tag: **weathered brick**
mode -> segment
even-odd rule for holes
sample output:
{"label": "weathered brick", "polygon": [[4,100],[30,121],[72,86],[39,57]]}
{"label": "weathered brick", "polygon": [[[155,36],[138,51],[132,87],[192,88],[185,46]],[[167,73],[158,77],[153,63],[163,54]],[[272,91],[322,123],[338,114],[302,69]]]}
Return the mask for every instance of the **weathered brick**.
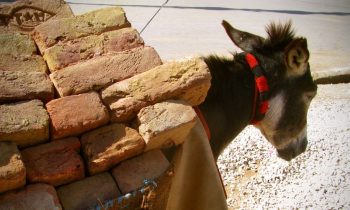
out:
{"label": "weathered brick", "polygon": [[58,199],[56,191],[54,187],[46,184],[31,184],[33,185],[28,185],[23,189],[17,191],[13,191],[0,195],[0,210],[29,210],[46,209],[50,209],[61,210],[62,207]]}
{"label": "weathered brick", "polygon": [[44,53],[44,50],[54,45],[59,42],[64,42],[78,38],[96,34],[100,34],[107,31],[115,30],[126,27],[130,27],[130,24],[126,18],[125,13],[123,9],[119,7],[110,7],[97,10],[81,15],[68,18],[64,18],[56,20],[49,21],[42,24],[36,27],[33,31],[32,35],[41,53]]}
{"label": "weathered brick", "polygon": [[112,31],[106,32],[99,35],[93,35],[72,40],[65,43],[59,43],[45,50],[43,56],[46,61],[51,72],[58,70],[78,62],[90,59],[94,57],[104,55],[108,53],[118,52],[134,48],[143,46],[144,43],[138,32],[132,28],[123,28],[123,29]]}
{"label": "weathered brick", "polygon": [[44,142],[49,139],[49,117],[46,111],[43,107],[43,103],[39,100],[33,100],[27,101],[0,105],[0,141],[12,141],[21,147],[32,145]]}
{"label": "weathered brick", "polygon": [[0,4],[0,31],[19,31],[22,33],[27,33],[34,29],[34,27],[50,19],[51,20],[65,17],[69,17],[73,16],[73,12],[71,10],[69,6],[65,1],[59,0],[18,0],[10,4],[11,3]]}
{"label": "weathered brick", "polygon": [[90,209],[98,206],[100,202],[117,198],[120,194],[120,193],[115,182],[110,174],[108,172],[89,177],[85,179],[66,185],[62,186],[57,189],[57,192],[61,202],[64,209],[75,210],[86,209]]}
{"label": "weathered brick", "polygon": [[145,141],[146,143],[146,151],[153,149],[165,147],[173,145],[181,144],[189,133],[191,129],[195,124],[196,120],[196,114],[192,107],[187,104],[187,103],[180,101],[169,100],[164,102],[159,103],[141,109],[137,116],[138,131]]}
{"label": "weathered brick", "polygon": [[25,56],[29,56],[33,55],[37,53],[36,47],[34,42],[29,35],[21,34],[17,32],[7,32],[3,33],[0,33],[0,46],[1,46],[0,50],[0,54],[8,54],[18,56],[18,55]]}
{"label": "weathered brick", "polygon": [[142,153],[145,145],[144,141],[137,131],[122,124],[112,124],[107,126],[100,128],[84,134],[81,138],[83,155],[85,159],[88,170],[90,174],[95,174],[101,172],[106,171],[110,169],[120,162],[124,160]]}
{"label": "weathered brick", "polygon": [[116,83],[108,87],[101,92],[102,98],[105,104],[108,105],[111,111],[111,120],[117,122],[122,122],[131,120],[141,108],[158,102],[170,99],[181,99],[193,106],[198,105],[203,102],[210,86],[211,77],[207,66],[202,59],[197,58],[185,61],[178,61],[166,63],[150,70],[134,76],[130,78]]}
{"label": "weathered brick", "polygon": [[26,170],[22,161],[21,155],[20,154],[15,143],[11,142],[0,142],[0,193],[2,193],[6,191],[11,190],[24,186],[26,182]]}
{"label": "weathered brick", "polygon": [[61,96],[65,96],[87,92],[91,90],[99,90],[113,83],[130,77],[134,75],[148,70],[161,64],[161,60],[155,50],[150,47],[144,47],[122,52],[112,55],[101,56],[63,69],[55,72],[50,75],[50,77],[54,84],[58,92]]}
{"label": "weathered brick", "polygon": [[33,72],[11,71],[0,71],[0,102],[11,102],[23,100],[39,99],[46,103],[47,102],[53,99],[54,95],[54,88],[52,82],[46,74],[42,72]]}
{"label": "weathered brick", "polygon": [[42,57],[38,55],[24,56],[20,55],[16,56],[8,54],[1,54],[0,57],[1,57],[0,62],[0,71],[13,71],[34,72],[41,72],[45,73],[47,71],[47,67],[45,62],[43,58]]}
{"label": "weathered brick", "polygon": [[120,190],[124,194],[135,190],[143,186],[145,179],[154,179],[160,177],[168,168],[170,164],[163,154],[160,150],[154,150],[145,153],[132,159],[123,162],[112,170],[112,174],[117,182]]}
{"label": "weathered brick", "polygon": [[102,103],[97,92],[93,92],[61,98],[53,100],[46,104],[46,107],[51,119],[50,129],[53,139],[57,139],[69,136],[73,136],[81,134],[87,131],[98,127],[108,123],[109,119],[108,112],[106,108]]}
{"label": "weathered brick", "polygon": [[32,183],[44,183],[52,185],[57,186],[79,180],[84,178],[84,164],[82,159],[78,153],[80,149],[80,142],[78,138],[71,137],[69,138],[63,139],[40,145],[28,148],[21,151],[22,156],[27,170],[27,180]]}

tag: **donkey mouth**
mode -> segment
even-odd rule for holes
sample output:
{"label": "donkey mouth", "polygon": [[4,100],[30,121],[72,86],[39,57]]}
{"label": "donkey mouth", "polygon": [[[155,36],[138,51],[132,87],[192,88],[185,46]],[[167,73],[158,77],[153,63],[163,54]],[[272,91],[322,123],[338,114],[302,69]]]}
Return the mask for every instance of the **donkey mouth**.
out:
{"label": "donkey mouth", "polygon": [[296,143],[298,144],[293,144],[293,143],[282,149],[277,149],[278,154],[278,158],[279,157],[287,161],[289,161],[306,151],[308,141],[307,140],[305,137],[302,141],[298,142]]}

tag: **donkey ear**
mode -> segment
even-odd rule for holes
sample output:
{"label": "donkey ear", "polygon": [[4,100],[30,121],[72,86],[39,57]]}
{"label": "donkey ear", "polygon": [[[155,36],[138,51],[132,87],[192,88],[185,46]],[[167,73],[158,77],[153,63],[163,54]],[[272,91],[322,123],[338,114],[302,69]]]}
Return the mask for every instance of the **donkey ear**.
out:
{"label": "donkey ear", "polygon": [[263,43],[264,39],[264,38],[261,37],[256,35],[236,29],[230,25],[227,21],[223,20],[222,23],[223,27],[225,28],[226,32],[232,41],[241,49],[245,52],[253,52],[254,48],[258,47],[259,46]]}
{"label": "donkey ear", "polygon": [[288,75],[291,76],[297,76],[302,75],[306,72],[308,68],[309,52],[307,48],[307,40],[304,38],[299,38],[294,40],[288,45],[286,49],[285,58],[288,69]]}

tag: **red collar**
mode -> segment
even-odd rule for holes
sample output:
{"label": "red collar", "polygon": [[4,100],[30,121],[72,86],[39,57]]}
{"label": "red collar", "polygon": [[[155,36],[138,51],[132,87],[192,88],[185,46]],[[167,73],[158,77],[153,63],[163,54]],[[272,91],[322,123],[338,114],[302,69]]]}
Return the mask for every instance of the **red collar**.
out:
{"label": "red collar", "polygon": [[[256,124],[263,119],[269,107],[269,102],[268,104],[267,96],[269,89],[269,88],[266,77],[264,76],[263,71],[259,63],[255,57],[255,56],[250,53],[245,54],[245,58],[252,71],[254,75],[255,83],[255,91],[253,103],[252,115],[250,123],[252,124]],[[257,106],[258,96],[259,94],[259,103]],[[257,107],[258,105],[258,109],[257,111]]]}
{"label": "red collar", "polygon": [[193,107],[195,111],[203,126],[205,130],[208,140],[210,141],[211,137],[211,133],[204,116],[198,106],[194,107]]}

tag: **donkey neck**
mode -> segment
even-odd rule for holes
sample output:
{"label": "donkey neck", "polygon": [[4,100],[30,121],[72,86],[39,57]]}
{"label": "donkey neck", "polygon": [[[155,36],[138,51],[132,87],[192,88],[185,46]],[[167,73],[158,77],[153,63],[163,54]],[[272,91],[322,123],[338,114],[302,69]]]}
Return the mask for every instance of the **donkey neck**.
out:
{"label": "donkey neck", "polygon": [[255,82],[254,77],[242,54],[236,54],[233,60],[211,56],[204,59],[208,66],[212,76],[211,87],[208,92],[206,99],[200,106],[200,108],[206,120],[212,136],[210,142],[214,156],[217,159],[219,155],[228,144],[248,125],[251,119],[254,100]]}

